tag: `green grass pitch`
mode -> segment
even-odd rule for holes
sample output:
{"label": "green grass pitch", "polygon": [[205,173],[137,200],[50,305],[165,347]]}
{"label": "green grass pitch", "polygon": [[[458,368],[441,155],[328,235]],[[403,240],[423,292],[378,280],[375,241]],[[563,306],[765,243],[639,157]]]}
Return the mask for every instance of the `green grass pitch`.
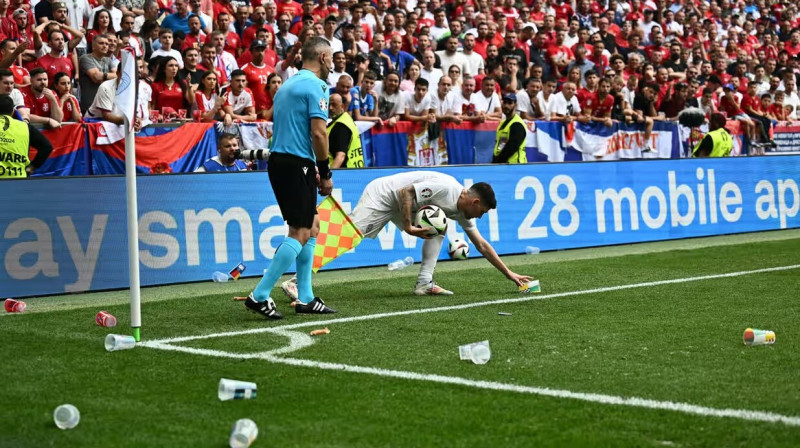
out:
{"label": "green grass pitch", "polygon": [[[273,323],[248,312],[231,296],[247,294],[258,280],[252,278],[224,284],[202,283],[142,289],[143,344],[132,350],[109,353],[102,346],[106,333],[130,333],[127,291],[27,299],[27,313],[0,316],[0,351],[4,381],[0,393],[0,447],[224,447],[233,422],[246,416],[257,423],[260,433],[253,447],[345,447],[734,446],[785,447],[800,445],[800,230],[506,257],[514,271],[533,275],[541,281],[543,294],[523,296],[483,259],[441,263],[435,280],[457,294],[449,297],[415,297],[411,293],[418,266],[388,273],[385,267],[320,273],[314,291],[340,312],[332,316],[295,316],[279,289],[272,295],[287,318]],[[257,399],[220,402],[215,392],[222,377],[257,382]],[[482,366],[459,360],[458,345],[489,339],[492,361]],[[81,410],[81,423],[70,431],[57,430],[51,418],[55,406],[71,402]],[[775,330],[777,338],[773,346],[745,347],[741,335],[746,327]],[[100,328],[93,317],[101,308],[113,313],[120,321],[116,329]],[[191,337],[227,332],[231,335],[169,342],[170,338]],[[309,331],[328,326],[331,334],[308,338]],[[535,300],[502,301],[524,297]]]}

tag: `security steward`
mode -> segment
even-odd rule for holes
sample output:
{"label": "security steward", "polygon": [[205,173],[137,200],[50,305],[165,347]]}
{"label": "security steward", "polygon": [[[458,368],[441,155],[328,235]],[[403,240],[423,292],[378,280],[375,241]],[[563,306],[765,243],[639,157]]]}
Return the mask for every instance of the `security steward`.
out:
{"label": "security steward", "polygon": [[327,127],[327,131],[329,142],[329,159],[331,168],[364,168],[364,163],[361,139],[356,125],[351,116],[347,111],[340,94],[335,93],[330,95],[329,104],[329,114],[332,120]]}
{"label": "security steward", "polygon": [[[3,93],[0,97],[0,178],[25,178],[46,161],[53,149],[51,144],[46,137],[28,123],[13,118],[14,110],[14,100],[8,95]],[[36,148],[38,152],[35,158],[31,162],[28,155],[30,147]]]}
{"label": "security steward", "polygon": [[693,154],[694,157],[726,157],[730,155],[733,147],[733,142],[730,134],[724,127],[726,123],[726,117],[718,113],[712,113],[709,119],[709,131],[694,149]]}
{"label": "security steward", "polygon": [[526,127],[524,121],[517,113],[517,102],[515,93],[507,93],[503,95],[501,109],[504,115],[504,120],[498,125],[492,163],[514,163],[518,164],[527,163],[527,159],[525,150],[526,136]]}

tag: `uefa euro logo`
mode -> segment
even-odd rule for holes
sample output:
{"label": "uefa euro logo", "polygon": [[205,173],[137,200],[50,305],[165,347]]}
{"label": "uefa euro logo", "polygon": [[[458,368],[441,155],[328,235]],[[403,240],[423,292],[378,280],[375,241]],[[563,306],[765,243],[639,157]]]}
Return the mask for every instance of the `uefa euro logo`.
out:
{"label": "uefa euro logo", "polygon": [[131,82],[131,78],[129,74],[128,73],[123,71],[122,74],[117,90],[118,93],[124,91],[130,86]]}

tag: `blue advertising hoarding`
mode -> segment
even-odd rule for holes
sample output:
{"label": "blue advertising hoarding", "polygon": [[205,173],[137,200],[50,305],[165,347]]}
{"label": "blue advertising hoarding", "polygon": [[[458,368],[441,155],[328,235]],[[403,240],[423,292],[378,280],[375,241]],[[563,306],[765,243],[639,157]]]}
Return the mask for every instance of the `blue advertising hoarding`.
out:
{"label": "blue advertising hoarding", "polygon": [[[499,207],[478,221],[478,229],[500,255],[522,253],[527,245],[553,250],[799,227],[800,191],[800,155],[758,158],[694,159],[620,162],[438,167],[434,169],[451,175],[465,185],[486,180],[494,187]],[[128,287],[128,279],[124,176],[0,181],[0,297],[16,297]],[[261,275],[286,232],[265,172],[234,173],[139,176],[138,180],[141,275],[142,286],[208,280],[213,271],[227,272],[241,261],[248,267],[243,276]],[[365,240],[360,246],[329,264],[325,269],[380,265],[409,255],[420,261],[421,241],[400,232],[391,223],[375,240]],[[374,178],[399,172],[407,169],[336,170],[334,177],[334,194],[347,210],[355,206],[366,184]],[[455,225],[448,232],[448,238],[465,238]]]}

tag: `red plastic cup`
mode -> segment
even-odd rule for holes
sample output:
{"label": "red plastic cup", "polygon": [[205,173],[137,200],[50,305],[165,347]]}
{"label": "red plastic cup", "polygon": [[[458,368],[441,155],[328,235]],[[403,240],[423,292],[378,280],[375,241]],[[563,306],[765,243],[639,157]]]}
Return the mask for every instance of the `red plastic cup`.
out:
{"label": "red plastic cup", "polygon": [[105,311],[100,311],[96,316],[95,320],[97,324],[103,327],[115,327],[117,323],[117,319],[109,313]]}
{"label": "red plastic cup", "polygon": [[26,308],[26,304],[25,302],[12,299],[6,299],[4,305],[5,311],[11,313],[19,313],[24,312]]}
{"label": "red plastic cup", "polygon": [[197,123],[201,122],[202,118],[202,111],[198,110],[194,110],[192,113],[193,121]]}

